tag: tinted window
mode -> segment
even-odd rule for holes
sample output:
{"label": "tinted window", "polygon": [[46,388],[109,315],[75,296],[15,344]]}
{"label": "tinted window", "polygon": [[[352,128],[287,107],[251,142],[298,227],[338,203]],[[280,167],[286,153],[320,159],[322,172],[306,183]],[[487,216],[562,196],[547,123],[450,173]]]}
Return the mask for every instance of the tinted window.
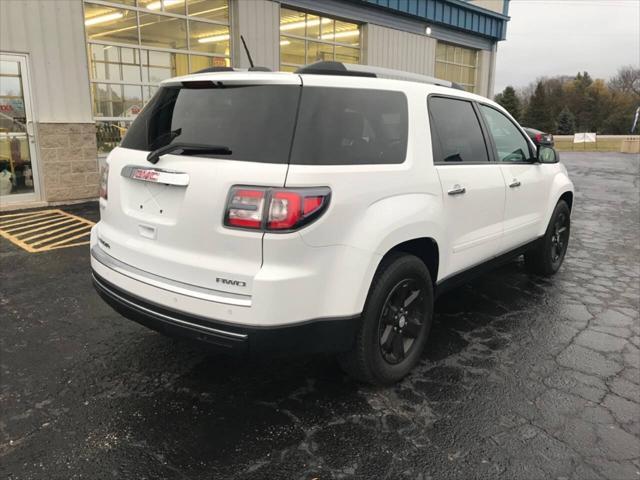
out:
{"label": "tinted window", "polygon": [[267,163],[287,163],[293,132],[300,87],[285,85],[237,86],[226,85],[222,87],[198,88],[162,87],[133,123],[122,142],[122,147],[150,151],[168,144],[172,141],[227,146],[233,153],[222,158]]}
{"label": "tinted window", "polygon": [[489,129],[495,144],[499,161],[506,162],[521,162],[528,161],[531,155],[529,148],[529,144],[523,135],[509,119],[502,113],[488,106],[481,105],[480,109]]}
{"label": "tinted window", "polygon": [[429,103],[430,120],[435,162],[453,163],[474,162],[472,163],[488,162],[488,155],[483,135],[476,115],[471,102],[447,98],[431,97]]}
{"label": "tinted window", "polygon": [[292,152],[291,163],[296,164],[326,165],[381,164],[402,163],[406,157],[408,120],[407,101],[404,93],[391,91],[342,88],[303,87],[298,123]]}

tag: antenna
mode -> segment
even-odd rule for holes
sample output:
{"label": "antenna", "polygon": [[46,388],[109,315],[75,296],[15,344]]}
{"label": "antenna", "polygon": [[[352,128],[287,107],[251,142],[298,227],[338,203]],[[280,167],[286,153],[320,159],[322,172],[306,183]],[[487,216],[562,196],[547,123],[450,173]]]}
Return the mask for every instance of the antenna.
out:
{"label": "antenna", "polygon": [[240,36],[241,40],[248,58],[250,65],[251,68],[255,67],[250,53],[244,38],[241,34]]}

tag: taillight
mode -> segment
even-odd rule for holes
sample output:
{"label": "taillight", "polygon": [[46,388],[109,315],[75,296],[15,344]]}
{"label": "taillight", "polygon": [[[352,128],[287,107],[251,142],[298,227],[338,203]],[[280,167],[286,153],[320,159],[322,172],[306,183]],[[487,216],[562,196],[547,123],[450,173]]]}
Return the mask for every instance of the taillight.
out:
{"label": "taillight", "polygon": [[537,133],[535,136],[535,140],[537,144],[541,143],[542,141],[542,135],[541,133]]}
{"label": "taillight", "polygon": [[100,172],[99,195],[100,198],[106,201],[108,198],[108,183],[109,165],[105,162],[101,167]]}
{"label": "taillight", "polygon": [[327,208],[330,197],[330,189],[326,187],[289,189],[285,188],[270,188],[232,187],[227,205],[224,224],[231,227],[272,231],[289,231],[297,229],[317,219]]}
{"label": "taillight", "polygon": [[260,229],[262,226],[263,213],[266,189],[260,189],[238,188],[234,187],[231,192],[230,198],[226,209],[225,224],[230,226],[253,229]]}

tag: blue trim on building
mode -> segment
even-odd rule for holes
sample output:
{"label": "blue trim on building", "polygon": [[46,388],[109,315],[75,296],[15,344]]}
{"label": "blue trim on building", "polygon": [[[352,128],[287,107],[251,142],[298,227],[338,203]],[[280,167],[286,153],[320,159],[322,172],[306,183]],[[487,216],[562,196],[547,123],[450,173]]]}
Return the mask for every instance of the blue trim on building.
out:
{"label": "blue trim on building", "polygon": [[364,3],[397,14],[405,15],[428,22],[441,25],[497,40],[504,40],[506,36],[506,27],[509,17],[505,15],[484,9],[473,4],[467,3],[462,0],[350,0],[359,3]]}

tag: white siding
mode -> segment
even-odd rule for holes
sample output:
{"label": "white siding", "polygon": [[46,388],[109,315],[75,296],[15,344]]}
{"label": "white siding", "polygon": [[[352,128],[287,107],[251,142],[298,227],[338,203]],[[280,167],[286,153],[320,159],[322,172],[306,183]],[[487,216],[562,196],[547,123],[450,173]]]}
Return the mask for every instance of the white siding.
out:
{"label": "white siding", "polygon": [[434,75],[436,40],[430,37],[406,32],[376,25],[370,24],[366,26],[365,41],[364,63],[371,65],[402,70],[427,75]]}
{"label": "white siding", "polygon": [[478,53],[478,67],[476,76],[477,88],[477,93],[484,96],[491,97],[493,96],[493,90],[495,62],[495,53],[487,50],[480,50]]}
{"label": "white siding", "polygon": [[271,1],[263,0],[235,0],[233,4],[233,19],[234,53],[233,66],[243,68],[249,67],[249,63],[239,36],[243,35],[255,65],[269,68],[275,71],[279,70],[279,4]]}
{"label": "white siding", "polygon": [[82,0],[0,0],[0,50],[6,53],[28,53],[31,70],[31,79],[36,120],[40,122],[57,122],[62,123],[93,122],[92,116],[84,28]]}

